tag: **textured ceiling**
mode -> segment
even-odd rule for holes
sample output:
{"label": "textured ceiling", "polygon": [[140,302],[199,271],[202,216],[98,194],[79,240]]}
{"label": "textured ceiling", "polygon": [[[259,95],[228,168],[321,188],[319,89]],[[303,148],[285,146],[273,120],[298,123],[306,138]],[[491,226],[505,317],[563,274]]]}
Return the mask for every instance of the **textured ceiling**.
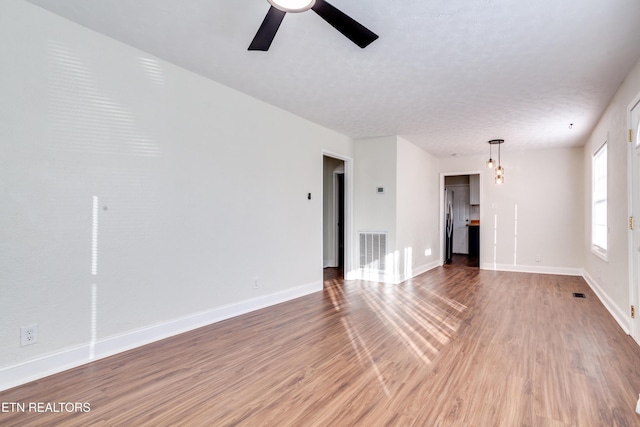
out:
{"label": "textured ceiling", "polygon": [[363,50],[357,47],[312,11],[286,15],[269,52],[246,51],[269,7],[267,0],[27,0],[96,31],[353,138],[399,135],[439,157],[487,153],[489,139],[506,139],[502,152],[582,145],[629,70],[640,57],[640,0],[540,0],[525,2],[521,0],[328,0],[381,37]]}

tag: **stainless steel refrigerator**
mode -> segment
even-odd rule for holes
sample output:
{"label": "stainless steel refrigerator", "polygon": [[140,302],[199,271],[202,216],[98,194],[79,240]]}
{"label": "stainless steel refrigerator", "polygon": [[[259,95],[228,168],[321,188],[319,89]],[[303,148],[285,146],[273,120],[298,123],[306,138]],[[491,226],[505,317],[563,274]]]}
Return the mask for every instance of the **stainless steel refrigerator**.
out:
{"label": "stainless steel refrigerator", "polygon": [[452,260],[453,229],[453,204],[454,192],[445,188],[444,194],[445,204],[444,202],[445,210],[445,263],[450,264]]}

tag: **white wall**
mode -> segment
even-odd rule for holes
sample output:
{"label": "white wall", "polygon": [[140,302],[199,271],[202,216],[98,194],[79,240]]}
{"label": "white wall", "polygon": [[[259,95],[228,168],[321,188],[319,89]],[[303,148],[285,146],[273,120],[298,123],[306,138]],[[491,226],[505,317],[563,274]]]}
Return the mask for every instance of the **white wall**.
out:
{"label": "white wall", "polygon": [[[495,185],[492,171],[484,168],[485,157],[479,156],[440,159],[440,171],[445,174],[466,173],[472,171],[481,171],[481,196],[480,213],[481,245],[481,267],[485,269],[542,272],[564,274],[580,274],[583,265],[584,229],[583,161],[582,148],[531,151],[524,153],[509,153],[507,141],[502,149],[502,166],[506,169],[504,185]],[[539,255],[540,262],[535,261]]]}
{"label": "white wall", "polygon": [[[393,253],[395,249],[396,233],[396,194],[397,172],[396,168],[397,150],[396,136],[355,140],[354,186],[355,204],[354,208],[355,220],[356,244],[359,232],[388,232],[387,247],[389,253]],[[384,195],[376,192],[377,187],[384,187]]]}
{"label": "white wall", "polygon": [[[629,284],[628,239],[627,167],[628,129],[627,116],[629,103],[640,93],[640,62],[638,62],[626,78],[618,90],[585,144],[583,161],[585,172],[583,183],[585,190],[584,210],[585,214],[585,226],[583,230],[585,267],[587,278],[619,322],[628,332],[630,299],[629,294]],[[608,262],[591,253],[591,203],[592,155],[606,140],[608,144]]]}
{"label": "white wall", "polygon": [[[387,255],[387,268],[384,276],[365,275],[364,278],[394,283],[400,282],[437,266],[439,258],[438,233],[438,163],[435,158],[416,146],[397,136],[357,140],[355,144],[356,156],[355,178],[356,186],[356,230],[366,232],[379,232],[383,231],[388,233]],[[384,187],[384,194],[378,194],[375,189],[380,186]]]}
{"label": "white wall", "polygon": [[[322,149],[353,158],[353,144],[350,139],[150,56],[19,0],[4,0],[0,7],[0,118],[0,183],[2,234],[0,241],[0,388],[97,357],[205,323],[322,289],[322,220],[321,203]],[[19,345],[20,325],[39,324],[39,343],[24,348]],[[27,361],[36,361],[24,372],[19,369]]]}
{"label": "white wall", "polygon": [[399,280],[405,280],[439,265],[440,253],[439,215],[440,209],[437,202],[439,195],[439,183],[438,160],[423,150],[403,139],[398,136],[397,145],[397,204],[396,209],[397,227],[396,231],[397,237],[396,245],[399,255]]}

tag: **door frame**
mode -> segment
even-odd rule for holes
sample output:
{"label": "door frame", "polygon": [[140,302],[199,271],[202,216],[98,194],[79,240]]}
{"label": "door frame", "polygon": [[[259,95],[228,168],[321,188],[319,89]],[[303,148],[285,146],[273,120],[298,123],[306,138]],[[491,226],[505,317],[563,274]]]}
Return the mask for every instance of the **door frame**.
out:
{"label": "door frame", "polygon": [[[343,245],[346,243],[344,226],[345,220],[345,214],[344,207],[345,201],[344,178],[344,163],[342,171],[333,170],[333,175],[334,206],[333,218],[334,220],[332,225],[335,245],[334,251],[334,266],[339,267],[340,265],[340,227],[336,224],[341,220],[340,215],[340,190],[339,175],[343,176],[343,192],[342,196],[343,212],[342,224],[343,230]],[[343,247],[343,254],[342,265],[344,269],[345,247]]]}
{"label": "door frame", "polygon": [[445,230],[445,202],[444,197],[445,181],[445,177],[449,176],[470,175],[479,175],[479,195],[480,209],[479,213],[480,219],[480,249],[478,257],[479,269],[483,269],[482,264],[483,255],[482,246],[483,238],[482,240],[484,202],[483,179],[482,171],[476,170],[471,171],[449,172],[440,172],[439,197],[440,205],[439,218],[439,230],[440,252],[440,265],[444,265],[445,261],[445,244],[444,240]]}
{"label": "door frame", "polygon": [[[321,162],[324,157],[328,157],[340,160],[344,162],[344,223],[343,227],[344,237],[344,279],[349,280],[357,279],[357,271],[354,271],[353,264],[353,247],[354,249],[353,240],[353,158],[327,150],[322,149]],[[323,224],[322,226],[324,207],[324,172],[322,167],[320,177],[323,197],[321,198],[320,221],[321,248],[320,253],[320,260],[321,270],[324,266],[322,253],[323,237]],[[334,173],[334,186],[336,185]],[[338,227],[334,224],[334,230]]]}
{"label": "door frame", "polygon": [[[638,144],[637,135],[633,135],[634,124],[632,118],[632,112],[636,107],[640,109],[640,93],[638,93],[627,107],[627,126],[628,132],[631,132],[631,138],[627,138],[628,142],[627,157],[627,183],[628,217],[633,217],[638,220],[638,226],[640,226],[640,212],[633,212],[634,198],[634,175],[634,153]],[[640,306],[640,278],[637,282],[636,277],[640,277],[640,263],[634,247],[634,231],[628,227],[628,232],[629,296],[630,306],[635,306],[637,311]],[[640,314],[636,314],[636,318],[631,318],[629,324],[629,335],[640,345]],[[640,198],[640,195],[635,196]]]}

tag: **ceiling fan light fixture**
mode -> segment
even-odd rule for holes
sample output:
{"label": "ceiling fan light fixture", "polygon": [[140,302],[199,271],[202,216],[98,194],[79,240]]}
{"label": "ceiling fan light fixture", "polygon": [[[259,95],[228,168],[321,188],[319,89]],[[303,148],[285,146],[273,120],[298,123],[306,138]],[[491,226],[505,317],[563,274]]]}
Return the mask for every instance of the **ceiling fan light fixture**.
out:
{"label": "ceiling fan light fixture", "polygon": [[268,0],[269,3],[274,7],[284,12],[289,12],[294,13],[303,12],[312,8],[315,4],[315,0]]}
{"label": "ceiling fan light fixture", "polygon": [[268,51],[271,44],[285,16],[288,12],[299,13],[311,9],[324,20],[360,48],[365,48],[379,37],[370,30],[324,0],[268,0],[270,6],[264,19],[252,41],[248,48],[251,51]]}

